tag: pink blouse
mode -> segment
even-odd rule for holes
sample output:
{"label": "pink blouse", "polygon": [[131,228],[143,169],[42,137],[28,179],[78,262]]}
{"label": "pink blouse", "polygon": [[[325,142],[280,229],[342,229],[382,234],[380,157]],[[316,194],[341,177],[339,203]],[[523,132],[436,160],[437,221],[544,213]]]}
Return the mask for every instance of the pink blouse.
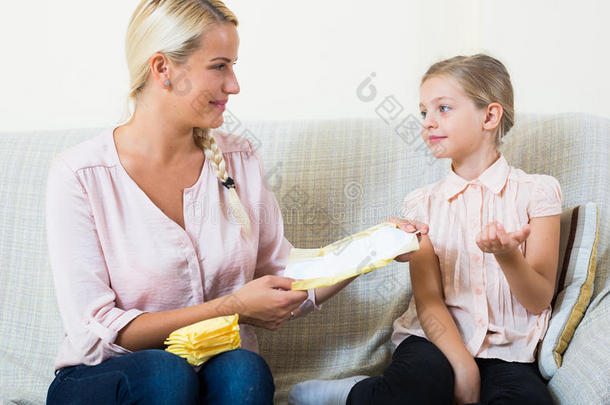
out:
{"label": "pink blouse", "polygon": [[[405,218],[416,219],[429,224],[430,230],[429,235],[439,260],[445,301],[467,348],[473,356],[483,358],[495,358],[516,362],[532,362],[537,344],[544,336],[551,313],[550,307],[538,315],[531,314],[512,294],[508,283],[493,254],[483,253],[476,244],[475,238],[482,228],[490,222],[499,221],[509,232],[519,230],[533,218],[561,214],[561,192],[559,184],[552,176],[529,174],[510,166],[503,155],[475,180],[467,181],[451,171],[447,177],[438,182],[413,191],[405,199],[404,212]],[[406,312],[394,322],[393,343],[397,345],[409,335],[426,336],[417,317],[415,302],[413,297]],[[524,254],[526,243],[519,247]]]}
{"label": "pink blouse", "polygon": [[[228,173],[235,180],[237,192],[252,221],[252,237],[247,241],[240,237],[241,225],[231,216],[228,192],[218,180],[207,159],[196,183],[183,191],[184,229],[164,214],[137,185],[120,164],[113,136],[113,128],[58,155],[51,165],[48,180],[46,206],[47,238],[58,303],[64,326],[65,339],[55,362],[55,369],[78,364],[95,365],[109,358],[130,352],[114,343],[118,331],[143,312],[163,311],[199,304],[231,293],[255,278],[269,274],[282,275],[292,245],[284,238],[281,212],[272,192],[265,186],[261,164],[248,142],[234,135],[214,134],[222,150]],[[254,351],[259,350],[252,326],[241,324],[242,347]],[[315,294],[311,291],[302,306],[304,313],[315,308]]]}

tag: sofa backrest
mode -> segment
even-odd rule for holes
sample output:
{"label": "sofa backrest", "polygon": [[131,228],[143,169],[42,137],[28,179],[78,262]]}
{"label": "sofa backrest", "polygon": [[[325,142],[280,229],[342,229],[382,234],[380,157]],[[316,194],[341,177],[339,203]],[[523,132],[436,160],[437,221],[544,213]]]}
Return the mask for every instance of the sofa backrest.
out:
{"label": "sofa backrest", "polygon": [[[410,115],[403,122],[389,124],[380,119],[289,122],[243,122],[234,132],[249,139],[263,158],[268,186],[274,191],[282,209],[287,237],[295,246],[304,248],[319,247],[399,214],[402,200],[409,191],[444,177],[450,162],[434,160],[419,137],[418,120]],[[0,400],[18,399],[25,403],[42,403],[53,376],[53,361],[63,337],[47,256],[44,217],[44,194],[48,167],[53,155],[99,133],[100,129],[0,134],[0,293],[1,297],[0,320],[3,341],[0,347]],[[308,378],[330,378],[358,374],[378,373],[389,360],[391,351],[389,340],[393,320],[405,311],[411,294],[407,264],[393,263],[386,267],[359,278],[325,305],[322,311],[291,322],[276,332],[258,331],[262,354],[269,361],[276,380],[278,402],[285,402],[288,390],[294,384]],[[561,183],[565,208],[593,200],[600,205],[600,229],[598,264],[594,296],[608,284],[608,226],[610,120],[581,114],[518,116],[516,126],[506,138],[504,149],[508,162],[527,171],[554,175]]]}

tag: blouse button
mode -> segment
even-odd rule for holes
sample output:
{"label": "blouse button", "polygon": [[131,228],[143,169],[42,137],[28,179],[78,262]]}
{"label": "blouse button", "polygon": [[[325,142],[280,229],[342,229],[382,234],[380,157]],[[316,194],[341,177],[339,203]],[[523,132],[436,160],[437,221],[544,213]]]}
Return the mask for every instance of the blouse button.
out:
{"label": "blouse button", "polygon": [[482,293],[482,289],[478,288],[477,288],[475,292],[476,292],[477,295],[481,295]]}

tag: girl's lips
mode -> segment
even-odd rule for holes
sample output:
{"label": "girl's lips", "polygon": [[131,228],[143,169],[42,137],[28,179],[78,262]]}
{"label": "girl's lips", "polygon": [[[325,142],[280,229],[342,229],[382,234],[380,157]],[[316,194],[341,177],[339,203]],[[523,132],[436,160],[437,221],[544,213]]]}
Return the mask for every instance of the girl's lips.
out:
{"label": "girl's lips", "polygon": [[437,136],[430,136],[429,138],[429,142],[432,144],[438,143],[439,142],[446,138],[447,137]]}

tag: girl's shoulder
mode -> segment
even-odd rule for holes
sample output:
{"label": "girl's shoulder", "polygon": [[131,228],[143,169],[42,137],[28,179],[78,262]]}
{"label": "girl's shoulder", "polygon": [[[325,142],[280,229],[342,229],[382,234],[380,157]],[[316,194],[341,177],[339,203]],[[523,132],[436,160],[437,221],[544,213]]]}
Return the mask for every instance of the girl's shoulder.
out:
{"label": "girl's shoulder", "polygon": [[528,188],[533,191],[548,190],[561,190],[559,181],[554,177],[550,175],[544,174],[527,173],[523,170],[512,166],[508,177],[508,181]]}
{"label": "girl's shoulder", "polygon": [[430,183],[413,190],[405,197],[404,201],[417,202],[422,202],[437,198],[445,199],[447,184],[449,177],[447,176],[433,183]]}
{"label": "girl's shoulder", "polygon": [[560,214],[562,207],[562,192],[560,183],[555,177],[545,174],[531,174],[517,168],[512,167],[508,179],[507,190],[511,190],[514,194],[516,199],[523,200],[527,200],[528,214],[530,218],[544,216]]}
{"label": "girl's shoulder", "polygon": [[425,223],[429,223],[429,212],[431,204],[431,199],[439,195],[440,189],[441,191],[442,180],[435,183],[432,183],[413,190],[404,198],[401,213],[402,217],[408,219],[417,220]]}
{"label": "girl's shoulder", "polygon": [[413,203],[422,202],[437,194],[438,191],[440,191],[442,183],[442,180],[441,180],[434,183],[428,184],[413,190],[407,194],[404,200],[405,204],[407,202]]}

